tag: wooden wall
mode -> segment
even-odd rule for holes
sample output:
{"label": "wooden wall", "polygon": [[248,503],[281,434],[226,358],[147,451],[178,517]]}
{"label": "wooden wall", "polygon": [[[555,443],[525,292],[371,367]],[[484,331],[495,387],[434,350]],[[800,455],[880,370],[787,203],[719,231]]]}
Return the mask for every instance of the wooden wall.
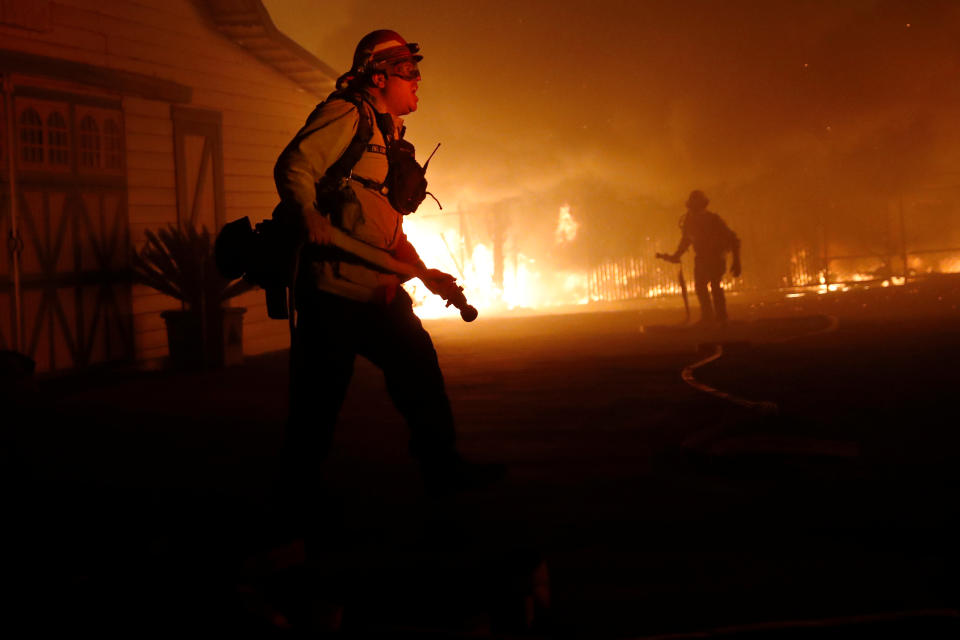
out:
{"label": "wooden wall", "polygon": [[[0,47],[158,77],[192,87],[190,107],[214,110],[222,114],[223,157],[226,221],[248,215],[254,222],[269,216],[277,200],[271,172],[276,157],[301,124],[318,99],[209,26],[190,0],[41,0],[32,4],[32,14],[6,19],[0,13]],[[142,242],[144,231],[177,222],[177,208],[171,104],[122,95],[126,135],[130,232],[135,246]],[[159,311],[177,307],[176,301],[139,286],[134,290],[133,308],[138,360],[155,361],[166,354],[166,339]],[[287,346],[286,322],[267,320],[262,293],[253,291],[233,303],[247,308],[244,332],[245,353],[253,354]],[[11,2],[2,0],[0,10]]]}

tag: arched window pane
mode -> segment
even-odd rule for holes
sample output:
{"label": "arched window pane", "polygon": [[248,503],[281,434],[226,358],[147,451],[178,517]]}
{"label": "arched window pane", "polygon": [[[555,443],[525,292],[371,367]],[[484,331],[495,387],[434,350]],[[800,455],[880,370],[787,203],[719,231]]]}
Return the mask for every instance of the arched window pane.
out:
{"label": "arched window pane", "polygon": [[106,165],[106,169],[122,169],[123,162],[122,138],[120,129],[114,120],[108,118],[104,123],[104,146]]}
{"label": "arched window pane", "polygon": [[99,128],[94,118],[88,115],[81,120],[79,128],[80,166],[88,168],[99,168],[101,165],[101,149],[99,133]]}
{"label": "arched window pane", "polygon": [[67,124],[61,113],[54,111],[47,117],[47,137],[48,157],[51,164],[63,166],[69,165],[70,161],[69,134]]}
{"label": "arched window pane", "polygon": [[42,164],[44,159],[43,142],[43,122],[38,112],[32,108],[28,108],[21,113],[19,125],[20,149],[21,160],[25,163],[34,164]]}

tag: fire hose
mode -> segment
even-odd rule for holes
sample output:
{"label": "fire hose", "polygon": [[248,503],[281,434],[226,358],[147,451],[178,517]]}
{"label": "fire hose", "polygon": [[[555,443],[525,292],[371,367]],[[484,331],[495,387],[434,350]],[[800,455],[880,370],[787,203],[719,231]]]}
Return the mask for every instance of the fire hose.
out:
{"label": "fire hose", "polygon": [[[348,253],[374,266],[397,275],[407,277],[416,277],[426,282],[424,275],[426,270],[396,259],[383,251],[358,240],[352,237],[335,227],[331,226],[331,244]],[[460,311],[461,318],[466,322],[471,322],[478,317],[478,310],[468,303],[461,287],[453,285],[438,295],[447,302],[448,306],[452,305]]]}
{"label": "fire hose", "polygon": [[[248,218],[244,217],[224,225],[217,235],[214,251],[216,265],[222,276],[229,280],[242,277],[249,282],[263,287],[266,292],[268,316],[279,319],[293,318],[288,311],[296,308],[293,299],[295,287],[289,285],[296,282],[301,253],[307,243],[304,235],[297,237],[283,229],[290,229],[289,214],[282,202],[274,212],[274,217],[257,224],[255,231]],[[406,278],[415,277],[427,284],[430,279],[426,268],[398,260],[385,251],[356,239],[335,227],[329,226],[329,244],[376,269]],[[433,292],[458,309],[463,320],[470,323],[478,317],[478,311],[468,303],[461,287],[450,275],[451,280]],[[292,258],[288,273],[277,274],[277,264],[286,260]],[[284,302],[284,292],[289,288],[289,298]],[[285,222],[277,221],[287,217]]]}

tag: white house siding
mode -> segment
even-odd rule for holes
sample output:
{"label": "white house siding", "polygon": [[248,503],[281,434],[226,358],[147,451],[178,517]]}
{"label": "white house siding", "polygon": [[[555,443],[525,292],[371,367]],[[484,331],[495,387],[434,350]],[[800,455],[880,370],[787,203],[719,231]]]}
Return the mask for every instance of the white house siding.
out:
{"label": "white house siding", "polygon": [[[273,161],[319,99],[267,65],[207,24],[201,11],[188,0],[56,0],[48,3],[47,23],[39,31],[0,25],[0,47],[147,75],[189,86],[193,90],[191,103],[182,106],[219,111],[222,115],[223,159],[226,221],[248,215],[255,222],[269,216],[276,201],[272,177]],[[171,104],[123,95],[130,231],[135,247],[142,243],[144,231],[177,222],[177,209]],[[137,359],[154,362],[166,354],[166,338],[159,311],[178,306],[175,301],[141,286],[133,291],[133,309]],[[244,353],[253,354],[286,346],[286,323],[267,319],[262,292],[257,291],[234,300],[234,306],[245,306]]]}

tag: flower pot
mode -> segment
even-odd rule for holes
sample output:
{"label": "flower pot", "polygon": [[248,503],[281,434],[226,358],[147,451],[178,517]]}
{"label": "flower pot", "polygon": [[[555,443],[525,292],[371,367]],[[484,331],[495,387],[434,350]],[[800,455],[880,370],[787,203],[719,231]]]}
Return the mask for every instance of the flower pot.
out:
{"label": "flower pot", "polygon": [[196,370],[217,368],[243,363],[242,338],[242,319],[246,309],[241,307],[217,308],[207,316],[205,334],[203,318],[199,312],[191,310],[168,310],[161,313],[166,325],[170,367],[177,370]]}

